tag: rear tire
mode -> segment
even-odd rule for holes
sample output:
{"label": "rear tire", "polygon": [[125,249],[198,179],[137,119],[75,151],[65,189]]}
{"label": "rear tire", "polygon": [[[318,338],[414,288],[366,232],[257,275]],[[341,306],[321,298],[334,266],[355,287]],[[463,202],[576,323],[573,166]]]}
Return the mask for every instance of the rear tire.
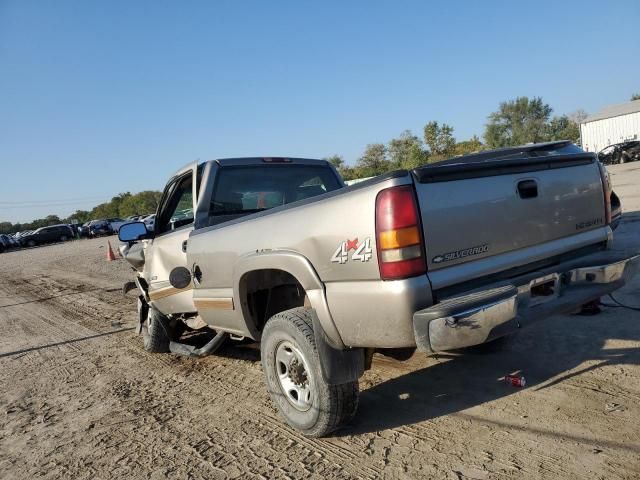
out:
{"label": "rear tire", "polygon": [[34,240],[30,240],[27,242],[27,246],[31,247],[35,247],[37,244]]}
{"label": "rear tire", "polygon": [[339,428],[352,419],[357,411],[359,392],[358,381],[337,385],[330,385],[323,378],[312,325],[313,310],[303,307],[299,307],[276,314],[268,320],[262,334],[261,357],[268,391],[279,412],[290,426],[310,437],[321,437]]}

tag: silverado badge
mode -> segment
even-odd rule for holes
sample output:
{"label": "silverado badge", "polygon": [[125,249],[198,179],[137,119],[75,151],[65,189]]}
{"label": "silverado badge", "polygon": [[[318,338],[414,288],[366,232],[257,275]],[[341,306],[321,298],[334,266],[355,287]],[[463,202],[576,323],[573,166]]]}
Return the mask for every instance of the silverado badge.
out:
{"label": "silverado badge", "polygon": [[484,244],[484,245],[467,248],[460,250],[439,255],[432,258],[432,263],[440,263],[476,255],[487,252],[489,248],[488,244]]}

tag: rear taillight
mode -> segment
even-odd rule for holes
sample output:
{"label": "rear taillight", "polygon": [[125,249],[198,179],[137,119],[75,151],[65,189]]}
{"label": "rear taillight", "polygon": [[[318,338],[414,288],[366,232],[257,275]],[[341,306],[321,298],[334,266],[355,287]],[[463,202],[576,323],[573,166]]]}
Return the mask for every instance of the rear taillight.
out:
{"label": "rear taillight", "polygon": [[598,163],[603,190],[605,213],[605,224],[608,225],[610,224],[612,219],[611,200],[612,189],[611,184],[610,178],[605,166],[600,162]]}
{"label": "rear taillight", "polygon": [[376,232],[378,259],[380,275],[383,280],[391,280],[411,277],[424,274],[426,269],[418,211],[413,191],[411,186],[399,186],[386,189],[378,193],[376,200]]}

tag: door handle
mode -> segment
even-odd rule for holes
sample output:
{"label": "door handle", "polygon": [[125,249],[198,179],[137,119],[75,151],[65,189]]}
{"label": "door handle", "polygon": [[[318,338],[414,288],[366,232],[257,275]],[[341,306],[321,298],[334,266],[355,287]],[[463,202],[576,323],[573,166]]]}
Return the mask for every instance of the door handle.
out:
{"label": "door handle", "polygon": [[182,252],[185,253],[186,253],[187,249],[187,243],[188,241],[186,240],[182,242]]}
{"label": "door handle", "polygon": [[536,180],[523,180],[518,183],[517,187],[519,196],[523,199],[534,198],[538,196],[538,188]]}

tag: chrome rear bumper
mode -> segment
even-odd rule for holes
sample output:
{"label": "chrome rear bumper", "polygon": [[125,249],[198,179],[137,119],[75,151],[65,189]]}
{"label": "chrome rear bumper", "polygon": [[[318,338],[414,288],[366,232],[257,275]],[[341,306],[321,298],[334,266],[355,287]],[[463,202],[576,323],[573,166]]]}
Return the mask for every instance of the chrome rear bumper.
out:
{"label": "chrome rear bumper", "polygon": [[640,268],[640,254],[631,257],[602,264],[572,268],[564,270],[559,266],[558,271],[544,274],[528,280],[500,285],[445,300],[431,307],[415,312],[413,319],[415,340],[419,349],[428,352],[451,350],[481,344],[504,335],[532,321],[555,314],[573,311],[585,303],[598,298],[623,286]]}

